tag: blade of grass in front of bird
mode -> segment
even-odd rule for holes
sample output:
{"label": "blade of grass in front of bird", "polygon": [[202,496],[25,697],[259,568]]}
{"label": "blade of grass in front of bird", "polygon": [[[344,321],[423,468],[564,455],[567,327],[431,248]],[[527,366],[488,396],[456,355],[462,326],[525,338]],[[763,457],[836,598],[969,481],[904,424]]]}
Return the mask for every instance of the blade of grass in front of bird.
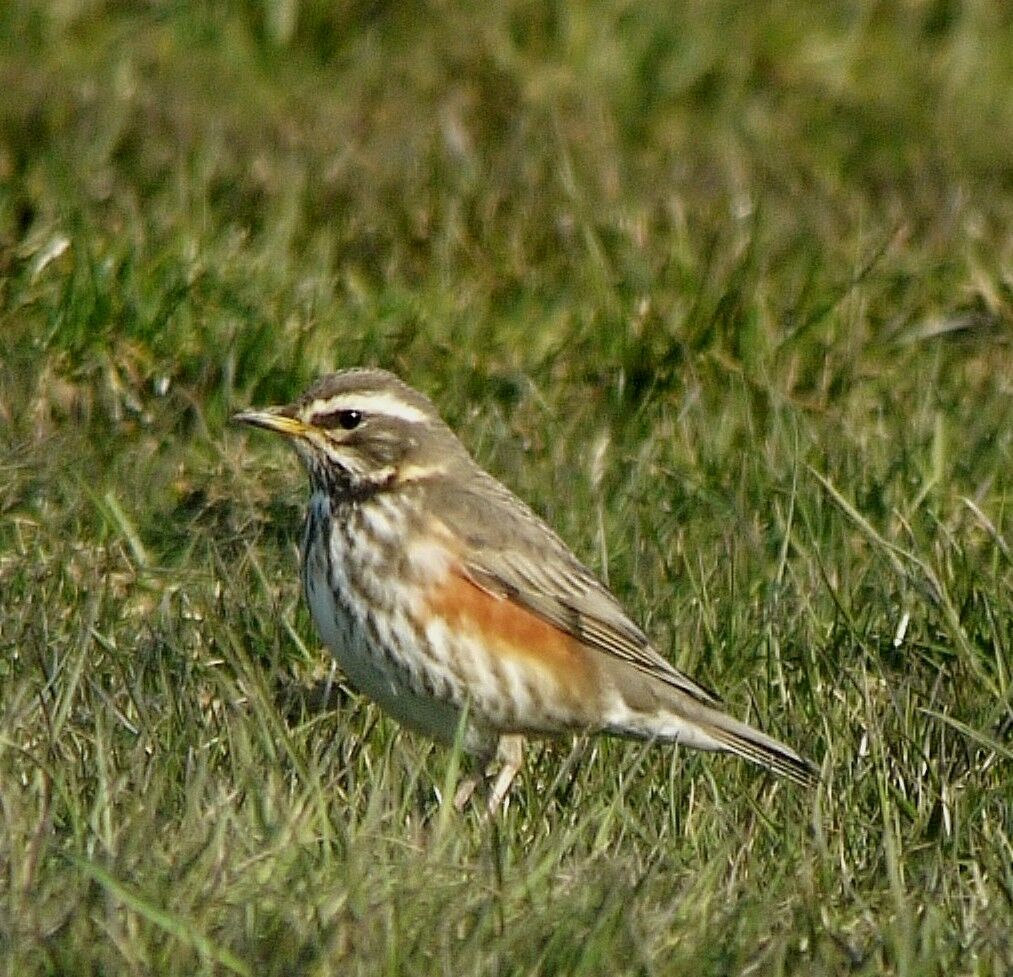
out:
{"label": "blade of grass in front of bird", "polygon": [[69,860],[86,875],[90,877],[121,903],[170,935],[194,948],[199,954],[220,964],[241,977],[252,977],[252,969],[229,950],[216,944],[189,922],[155,905],[115,878],[102,867],[86,859],[68,855]]}

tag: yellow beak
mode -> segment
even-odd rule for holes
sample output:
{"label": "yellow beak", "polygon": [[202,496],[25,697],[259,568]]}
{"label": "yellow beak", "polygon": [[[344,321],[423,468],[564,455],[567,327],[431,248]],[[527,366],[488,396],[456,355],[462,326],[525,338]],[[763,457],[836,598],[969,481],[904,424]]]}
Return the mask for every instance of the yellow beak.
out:
{"label": "yellow beak", "polygon": [[305,435],[312,428],[289,413],[292,408],[286,407],[273,407],[260,410],[245,411],[235,414],[232,419],[233,422],[261,428],[289,436]]}

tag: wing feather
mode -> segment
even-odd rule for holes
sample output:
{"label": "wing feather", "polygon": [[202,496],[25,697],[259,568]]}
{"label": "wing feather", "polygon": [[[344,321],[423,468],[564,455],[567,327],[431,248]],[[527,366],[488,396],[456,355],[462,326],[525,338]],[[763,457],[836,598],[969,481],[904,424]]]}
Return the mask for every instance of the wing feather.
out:
{"label": "wing feather", "polygon": [[655,650],[647,636],[627,615],[617,600],[599,580],[573,556],[562,540],[525,505],[479,468],[478,480],[488,483],[480,498],[469,488],[442,486],[440,505],[433,510],[441,513],[453,538],[467,540],[465,551],[461,554],[463,572],[474,584],[494,596],[514,602],[593,649],[613,657],[707,705],[719,705],[719,696],[674,667]]}

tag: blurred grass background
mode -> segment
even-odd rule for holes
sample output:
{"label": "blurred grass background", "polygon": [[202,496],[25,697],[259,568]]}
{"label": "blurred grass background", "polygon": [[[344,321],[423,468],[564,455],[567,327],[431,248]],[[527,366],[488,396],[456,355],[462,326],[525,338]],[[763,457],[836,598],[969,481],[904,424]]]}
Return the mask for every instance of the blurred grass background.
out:
{"label": "blurred grass background", "polygon": [[[290,0],[211,3],[13,0],[0,6],[0,953],[6,974],[678,974],[1007,974],[1013,966],[1011,435],[1013,428],[1013,14],[1003,2],[735,3],[447,3]],[[672,660],[723,692],[731,707],[821,761],[826,781],[812,797],[728,759],[598,740],[536,747],[498,825],[441,806],[448,754],[398,730],[346,690],[335,688],[298,594],[295,547],[305,491],[294,460],[273,444],[225,426],[233,409],[289,400],[321,372],[362,362],[386,366],[431,395],[480,460],[533,504],[608,581]]]}

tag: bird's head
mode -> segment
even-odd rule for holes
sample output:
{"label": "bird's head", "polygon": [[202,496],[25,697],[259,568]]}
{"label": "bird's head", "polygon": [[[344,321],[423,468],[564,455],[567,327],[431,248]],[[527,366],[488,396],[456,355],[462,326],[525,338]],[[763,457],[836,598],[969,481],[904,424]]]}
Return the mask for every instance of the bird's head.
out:
{"label": "bird's head", "polygon": [[314,489],[323,489],[339,496],[362,497],[405,483],[438,476],[469,458],[466,451],[426,397],[392,374],[380,369],[351,369],[324,376],[290,405],[238,412],[233,421],[279,433],[290,441],[306,468]]}

